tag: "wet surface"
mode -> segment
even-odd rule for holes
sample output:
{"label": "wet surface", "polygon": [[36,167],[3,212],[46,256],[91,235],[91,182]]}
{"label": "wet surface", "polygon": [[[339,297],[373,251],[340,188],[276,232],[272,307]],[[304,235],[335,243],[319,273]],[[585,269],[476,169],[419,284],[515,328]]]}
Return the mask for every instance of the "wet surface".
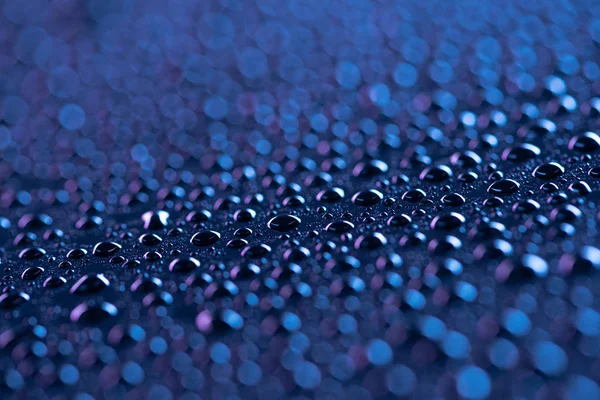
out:
{"label": "wet surface", "polygon": [[600,17],[593,2],[423,2],[401,5],[386,1],[353,1],[351,7],[336,1],[209,1],[205,2],[33,1],[27,12],[17,0],[0,0],[0,209],[0,398],[149,399],[277,399],[484,398],[599,399],[599,283],[600,115]]}

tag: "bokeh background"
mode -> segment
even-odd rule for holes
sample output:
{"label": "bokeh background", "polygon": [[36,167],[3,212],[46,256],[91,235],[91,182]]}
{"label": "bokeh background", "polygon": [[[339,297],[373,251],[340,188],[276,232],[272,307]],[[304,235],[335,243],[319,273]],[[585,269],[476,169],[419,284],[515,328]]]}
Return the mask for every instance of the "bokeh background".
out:
{"label": "bokeh background", "polygon": [[[113,204],[132,179],[193,183],[201,172],[216,168],[226,181],[234,167],[253,161],[257,166],[335,150],[345,155],[353,148],[373,152],[383,138],[394,147],[418,137],[418,132],[433,125],[446,135],[460,123],[461,112],[496,109],[510,114],[525,100],[538,98],[545,88],[560,93],[566,83],[571,93],[586,99],[598,91],[600,17],[593,1],[425,1],[415,2],[348,0],[263,0],[149,1],[117,0],[4,0],[0,1],[0,177],[15,193],[5,196],[5,206],[21,190],[36,188],[102,190]],[[487,124],[469,113],[467,125]],[[557,74],[564,82],[551,80]],[[29,194],[20,194],[25,203]]]}

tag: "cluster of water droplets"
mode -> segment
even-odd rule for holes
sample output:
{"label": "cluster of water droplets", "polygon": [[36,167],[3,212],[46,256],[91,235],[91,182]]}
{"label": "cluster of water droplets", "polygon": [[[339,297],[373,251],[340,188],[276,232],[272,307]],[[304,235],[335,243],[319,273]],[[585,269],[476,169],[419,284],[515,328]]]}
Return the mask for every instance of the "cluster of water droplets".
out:
{"label": "cluster of water droplets", "polygon": [[454,3],[427,1],[395,8],[388,2],[357,1],[350,8],[333,1],[268,1],[148,2],[95,1],[80,2],[35,0],[32,14],[22,12],[16,0],[2,2],[1,42],[10,44],[0,58],[0,175],[7,183],[0,196],[3,211],[0,221],[0,398],[44,397],[185,399],[284,398],[360,399],[402,397],[425,398],[600,398],[597,367],[600,315],[595,298],[600,264],[597,203],[600,186],[600,69],[592,52],[600,41],[600,21],[592,4]]}

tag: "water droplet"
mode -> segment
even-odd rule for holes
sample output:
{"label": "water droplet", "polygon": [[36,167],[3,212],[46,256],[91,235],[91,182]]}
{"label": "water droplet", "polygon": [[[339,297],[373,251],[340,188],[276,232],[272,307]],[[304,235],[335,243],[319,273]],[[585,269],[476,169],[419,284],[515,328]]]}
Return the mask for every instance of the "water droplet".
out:
{"label": "water droplet", "polygon": [[507,148],[502,154],[502,159],[517,163],[522,163],[537,157],[541,155],[541,150],[537,146],[530,144],[526,143]]}
{"label": "water droplet", "polygon": [[201,210],[199,211],[191,211],[186,217],[186,221],[192,223],[199,223],[207,221],[211,219],[212,218],[212,214],[207,210]]}
{"label": "water droplet", "polygon": [[434,217],[430,225],[432,229],[445,230],[451,230],[457,228],[466,222],[465,217],[461,214],[454,212],[451,213]]}
{"label": "water droplet", "polygon": [[555,162],[549,162],[551,163],[541,165],[535,168],[533,172],[533,176],[539,179],[550,180],[558,177],[562,175],[565,170],[563,166]]}
{"label": "water droplet", "polygon": [[23,280],[29,280],[27,281],[33,280],[40,276],[44,271],[44,269],[40,267],[32,267],[28,268],[23,272],[21,276]]}
{"label": "water droplet", "polygon": [[453,176],[452,170],[448,166],[444,165],[440,165],[433,167],[427,168],[423,170],[419,177],[421,180],[438,183],[448,179]]}
{"label": "water droplet", "polygon": [[520,185],[519,183],[511,179],[502,179],[492,183],[487,190],[490,194],[498,196],[506,196],[514,194],[519,189]]}
{"label": "water droplet", "polygon": [[584,181],[578,181],[580,182],[575,182],[569,185],[569,191],[570,191],[575,194],[580,196],[584,196],[589,194],[592,193],[592,190],[588,183]]}
{"label": "water droplet", "polygon": [[26,248],[19,253],[19,258],[25,260],[31,260],[38,259],[46,255],[46,251],[44,249],[40,248]]}
{"label": "water droplet", "polygon": [[300,218],[292,215],[279,215],[272,218],[268,223],[268,227],[276,231],[281,232],[286,232],[291,230],[299,226],[301,222]]}
{"label": "water droplet", "polygon": [[62,286],[67,283],[67,280],[63,277],[59,276],[55,276],[53,277],[49,277],[44,281],[43,286],[46,288],[50,289],[54,289]]}
{"label": "water droplet", "polygon": [[220,232],[210,231],[205,231],[199,232],[193,235],[190,241],[193,245],[200,247],[204,247],[211,246],[218,242],[221,236]]}
{"label": "water droplet", "polygon": [[441,200],[445,205],[452,207],[457,207],[462,205],[465,204],[466,200],[463,196],[457,193],[453,193],[445,195],[441,198]]}
{"label": "water droplet", "polygon": [[155,246],[161,243],[162,242],[162,238],[158,235],[153,233],[144,233],[139,237],[138,242],[146,246]]}
{"label": "water droplet", "polygon": [[24,303],[28,302],[30,300],[30,296],[23,292],[14,291],[11,291],[0,294],[0,309],[12,309],[17,307]]}
{"label": "water droplet", "polygon": [[53,220],[49,215],[45,214],[24,214],[19,220],[17,225],[21,229],[33,230],[45,228],[51,226],[53,222]]}
{"label": "water droplet", "polygon": [[422,201],[426,197],[426,193],[423,190],[419,189],[412,189],[414,190],[409,190],[405,192],[402,196],[402,200],[414,203]]}
{"label": "water droplet", "polygon": [[190,257],[181,257],[173,260],[169,265],[169,269],[171,272],[182,273],[188,273],[200,267],[200,263],[197,259]]}
{"label": "water droplet", "polygon": [[114,317],[118,314],[118,309],[114,304],[104,301],[99,303],[91,302],[85,302],[80,304],[73,309],[70,314],[71,321],[87,324],[98,324],[109,318]]}
{"label": "water droplet", "polygon": [[80,248],[70,250],[67,254],[66,257],[73,260],[80,259],[86,256],[88,252],[87,251],[86,249]]}
{"label": "water droplet", "polygon": [[256,212],[252,209],[249,208],[245,209],[237,210],[234,214],[234,220],[237,222],[248,222],[252,220],[256,217]]}
{"label": "water droplet", "polygon": [[71,288],[70,291],[73,294],[81,295],[85,295],[94,294],[99,292],[110,286],[110,283],[106,277],[102,274],[90,274],[82,276]]}
{"label": "water droplet", "polygon": [[569,141],[568,148],[571,150],[577,151],[583,153],[592,153],[597,151],[600,147],[600,137],[596,133],[592,132],[586,132],[579,136],[575,136]]}
{"label": "water droplet", "polygon": [[382,234],[378,232],[372,232],[374,233],[369,233],[361,235],[355,240],[354,247],[357,249],[374,249],[388,245],[388,239]]}
{"label": "water droplet", "polygon": [[387,220],[387,225],[393,227],[398,227],[405,226],[411,223],[413,221],[412,220],[408,215],[404,214],[398,214],[400,215],[395,215],[391,217]]}
{"label": "water droplet", "polygon": [[271,252],[271,247],[265,244],[260,244],[256,245],[250,245],[244,248],[241,252],[242,257],[256,258],[260,258],[265,256]]}
{"label": "water droplet", "polygon": [[108,257],[113,255],[119,251],[123,247],[119,244],[114,242],[98,242],[93,249],[92,254],[99,257]]}
{"label": "water droplet", "polygon": [[341,200],[345,197],[345,193],[343,189],[336,187],[329,189],[324,189],[317,194],[317,200],[319,201],[331,203],[337,202]]}
{"label": "water droplet", "polygon": [[362,162],[360,162],[353,168],[352,172],[353,176],[358,177],[370,177],[386,173],[389,168],[387,164],[383,161],[374,159]]}
{"label": "water droplet", "polygon": [[357,192],[352,198],[352,202],[357,205],[367,207],[372,206],[376,204],[383,199],[383,194],[375,189],[368,189],[370,190],[361,191]]}
{"label": "water droplet", "polygon": [[167,227],[170,215],[167,211],[159,210],[157,211],[149,211],[143,214],[142,218],[144,229],[151,230],[158,230],[163,229]]}
{"label": "water droplet", "polygon": [[470,150],[461,153],[459,152],[454,153],[450,158],[451,165],[463,168],[473,168],[480,164],[481,164],[482,160],[480,156],[476,153]]}
{"label": "water droplet", "polygon": [[337,221],[329,223],[326,227],[325,230],[332,233],[342,233],[347,232],[353,229],[354,229],[354,224],[348,221],[342,220],[341,221]]}
{"label": "water droplet", "polygon": [[514,204],[512,208],[512,212],[523,214],[527,214],[532,213],[540,209],[540,204],[534,200],[530,199],[528,199],[524,201],[519,201]]}

